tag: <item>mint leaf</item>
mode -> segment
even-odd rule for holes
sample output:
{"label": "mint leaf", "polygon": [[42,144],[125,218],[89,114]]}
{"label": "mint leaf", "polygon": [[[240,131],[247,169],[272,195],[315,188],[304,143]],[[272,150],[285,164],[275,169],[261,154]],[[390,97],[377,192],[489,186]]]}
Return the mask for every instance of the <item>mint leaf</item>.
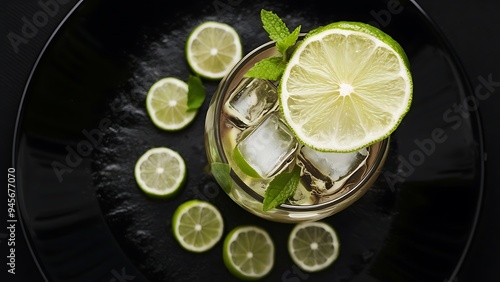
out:
{"label": "mint leaf", "polygon": [[204,86],[200,77],[194,75],[190,75],[187,82],[188,86],[188,101],[187,103],[188,107],[188,111],[192,110],[196,110],[201,107],[206,97],[206,92]]}
{"label": "mint leaf", "polygon": [[279,79],[283,73],[286,66],[286,62],[280,57],[275,56],[273,57],[266,58],[256,63],[245,75],[245,77],[251,77],[272,80],[279,80]]}
{"label": "mint leaf", "polygon": [[285,38],[290,34],[289,30],[286,25],[275,13],[262,9],[261,12],[261,22],[262,20],[264,30],[268,33],[271,40],[279,41]]}
{"label": "mint leaf", "polygon": [[276,48],[281,55],[282,56],[273,57],[265,59],[255,64],[245,75],[247,77],[252,77],[278,81],[283,73],[288,60],[287,55],[287,50],[296,44],[300,31],[301,27],[300,25],[291,33],[284,22],[275,13],[262,9],[261,12],[261,20],[263,24],[263,27],[269,35],[270,39],[276,41]]}
{"label": "mint leaf", "polygon": [[264,194],[263,209],[265,212],[283,203],[290,197],[294,194],[298,186],[300,177],[300,172],[301,170],[299,166],[295,166],[291,172],[283,172],[277,175],[270,183]]}
{"label": "mint leaf", "polygon": [[225,192],[229,192],[231,188],[231,178],[230,173],[231,169],[229,165],[230,164],[224,163],[215,162],[211,163],[211,172],[214,177],[219,184]]}
{"label": "mint leaf", "polygon": [[283,55],[285,55],[287,50],[292,46],[294,46],[298,39],[299,34],[300,32],[301,26],[299,25],[295,30],[286,37],[276,42],[276,47],[279,52]]}

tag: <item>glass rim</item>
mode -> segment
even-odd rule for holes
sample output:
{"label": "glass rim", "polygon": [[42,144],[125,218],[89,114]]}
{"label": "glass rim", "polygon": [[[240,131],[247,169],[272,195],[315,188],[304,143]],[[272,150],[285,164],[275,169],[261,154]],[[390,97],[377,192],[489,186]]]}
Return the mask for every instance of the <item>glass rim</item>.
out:
{"label": "glass rim", "polygon": [[[225,93],[229,91],[230,83],[251,58],[262,52],[275,47],[275,41],[269,41],[255,48],[242,58],[221,81],[218,86],[216,92],[218,96],[215,102],[214,116],[217,117],[214,121],[214,130],[216,146],[218,154],[224,163],[229,164],[228,160],[224,151],[220,136],[220,127],[219,118],[222,114]],[[281,204],[275,208],[283,211],[312,211],[321,210],[328,207],[334,206],[348,199],[359,191],[366,185],[372,175],[376,173],[380,165],[386,157],[388,151],[390,136],[369,146],[370,147],[380,143],[380,150],[362,178],[355,186],[345,193],[333,199],[322,203],[311,205],[303,205]],[[262,203],[264,198],[247,185],[231,168],[230,174],[233,181],[245,191],[249,195],[256,200]],[[299,39],[305,35],[301,34]]]}

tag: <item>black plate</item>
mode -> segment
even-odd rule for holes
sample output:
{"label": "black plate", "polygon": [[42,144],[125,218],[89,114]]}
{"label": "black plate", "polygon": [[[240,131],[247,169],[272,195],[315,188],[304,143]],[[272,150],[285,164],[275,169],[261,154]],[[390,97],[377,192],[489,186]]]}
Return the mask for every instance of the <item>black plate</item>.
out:
{"label": "black plate", "polygon": [[[276,244],[276,263],[266,281],[452,281],[467,251],[481,201],[483,178],[483,145],[477,109],[477,100],[454,53],[419,6],[411,1],[338,1],[333,8],[320,1],[289,1],[280,4],[272,1],[226,0],[208,1],[177,1],[175,9],[169,1],[138,1],[82,1],[59,28],[42,53],[27,85],[17,127],[14,156],[18,173],[19,204],[25,232],[41,270],[49,281],[228,281],[234,279],[222,263],[221,242],[208,252],[201,254],[188,253],[177,244],[171,233],[171,215],[180,203],[193,198],[211,201],[221,210],[225,221],[225,234],[237,225],[256,224],[268,230]],[[392,137],[388,161],[375,185],[362,199],[346,210],[325,220],[336,228],[341,242],[340,257],[330,268],[318,273],[305,273],[298,270],[288,255],[286,244],[292,225],[266,221],[247,213],[231,201],[207,173],[203,140],[204,114],[218,82],[204,81],[208,96],[193,124],[178,133],[162,132],[152,124],[145,109],[145,95],[151,84],[162,77],[173,76],[186,81],[190,72],[184,56],[184,43],[190,31],[202,21],[213,20],[229,23],[240,33],[245,53],[269,39],[260,24],[259,12],[261,8],[276,12],[292,29],[301,23],[303,31],[338,20],[353,20],[367,22],[380,27],[400,42],[409,57],[414,78],[414,98],[411,110]],[[187,186],[174,199],[154,200],[144,195],[135,184],[133,167],[138,157],[150,147],[167,146],[179,151],[188,164]]]}

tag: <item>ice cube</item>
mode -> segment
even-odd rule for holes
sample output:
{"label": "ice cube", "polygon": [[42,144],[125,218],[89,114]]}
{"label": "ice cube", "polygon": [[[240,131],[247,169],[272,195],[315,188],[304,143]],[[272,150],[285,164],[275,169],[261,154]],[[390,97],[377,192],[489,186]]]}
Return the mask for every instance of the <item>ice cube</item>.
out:
{"label": "ice cube", "polygon": [[231,94],[226,103],[224,108],[236,126],[245,127],[257,124],[268,113],[277,108],[277,90],[275,85],[268,80],[253,78],[244,78]]}
{"label": "ice cube", "polygon": [[308,162],[322,174],[333,181],[337,181],[340,179],[353,173],[365,162],[368,155],[368,150],[365,148],[357,151],[345,153],[325,152],[321,152],[305,146],[301,147],[301,153],[304,159],[304,162]]}
{"label": "ice cube", "polygon": [[278,113],[272,113],[267,116],[261,124],[257,125],[255,129],[251,132],[238,143],[238,149],[243,157],[247,162],[261,177],[266,178],[271,176],[279,171],[289,164],[298,146],[298,143],[294,136],[285,124],[279,117]]}

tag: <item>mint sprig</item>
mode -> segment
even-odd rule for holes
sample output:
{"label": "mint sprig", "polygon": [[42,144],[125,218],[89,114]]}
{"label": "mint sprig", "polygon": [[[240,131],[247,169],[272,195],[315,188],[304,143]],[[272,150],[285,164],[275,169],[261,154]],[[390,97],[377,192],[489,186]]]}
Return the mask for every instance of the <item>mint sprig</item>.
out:
{"label": "mint sprig", "polygon": [[287,53],[288,49],[296,44],[300,31],[301,27],[300,25],[291,32],[281,18],[273,12],[262,9],[261,12],[261,22],[262,20],[264,30],[268,33],[270,39],[276,41],[275,45],[280,55],[266,58],[256,63],[245,75],[246,77],[250,77],[273,80],[279,80],[283,73],[288,59]]}
{"label": "mint sprig", "polygon": [[267,211],[278,206],[279,205],[284,203],[289,197],[293,196],[298,186],[300,178],[300,174],[301,170],[299,166],[295,166],[291,172],[284,171],[277,175],[275,177],[269,184],[266,190],[264,195],[263,208],[264,211]]}
{"label": "mint sprig", "polygon": [[193,75],[189,75],[188,82],[187,81],[188,89],[188,102],[187,100],[188,111],[196,110],[201,107],[206,97],[206,91],[204,86],[200,77]]}
{"label": "mint sprig", "polygon": [[270,57],[262,60],[256,63],[245,75],[246,77],[250,77],[266,79],[275,81],[279,80],[283,73],[286,66],[286,63],[281,57],[276,56]]}

